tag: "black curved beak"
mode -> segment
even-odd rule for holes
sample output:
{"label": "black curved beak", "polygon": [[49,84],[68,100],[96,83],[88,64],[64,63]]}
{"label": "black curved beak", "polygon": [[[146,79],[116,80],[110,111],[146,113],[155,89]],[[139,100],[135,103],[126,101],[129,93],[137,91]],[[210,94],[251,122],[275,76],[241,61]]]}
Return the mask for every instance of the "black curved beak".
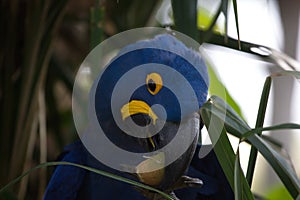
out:
{"label": "black curved beak", "polygon": [[[198,136],[200,128],[200,119],[199,114],[195,113],[187,117],[180,122],[164,121],[158,118],[149,105],[142,101],[134,100],[124,105],[121,110],[122,119],[125,121],[130,117],[138,126],[147,127],[147,131],[150,133],[157,133],[147,138],[139,138],[138,141],[142,147],[146,148],[147,152],[151,152],[155,151],[160,152],[151,157],[147,157],[135,167],[137,176],[141,182],[165,190],[172,187],[180,178],[184,174],[190,163],[195,151],[198,140]],[[168,150],[161,150],[177,137],[177,138],[172,145],[174,149]],[[174,162],[167,164],[175,155],[177,151],[182,152]],[[154,171],[143,173],[147,168],[153,167],[155,165],[158,169]]]}

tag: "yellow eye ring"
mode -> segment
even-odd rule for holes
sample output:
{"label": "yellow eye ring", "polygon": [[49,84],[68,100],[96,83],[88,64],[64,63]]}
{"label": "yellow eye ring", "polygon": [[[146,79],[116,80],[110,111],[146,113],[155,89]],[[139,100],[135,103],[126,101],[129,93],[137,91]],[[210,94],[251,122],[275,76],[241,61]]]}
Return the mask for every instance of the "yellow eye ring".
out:
{"label": "yellow eye ring", "polygon": [[156,95],[161,89],[163,85],[163,82],[161,76],[157,73],[152,73],[147,75],[146,80],[147,89],[152,95]]}

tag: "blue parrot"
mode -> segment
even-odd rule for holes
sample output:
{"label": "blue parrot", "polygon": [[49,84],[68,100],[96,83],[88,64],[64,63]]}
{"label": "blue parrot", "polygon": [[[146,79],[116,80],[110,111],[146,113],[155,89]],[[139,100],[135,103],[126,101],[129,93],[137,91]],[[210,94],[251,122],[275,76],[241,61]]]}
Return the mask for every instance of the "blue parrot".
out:
{"label": "blue parrot", "polygon": [[[92,97],[96,119],[106,136],[112,143],[125,151],[141,154],[156,152],[166,147],[177,138],[175,145],[175,151],[183,151],[176,158],[162,168],[149,172],[143,172],[159,161],[167,162],[174,157],[174,151],[163,151],[150,157],[144,156],[140,159],[122,167],[133,169],[132,173],[123,172],[99,161],[86,147],[83,141],[78,141],[66,147],[59,160],[71,162],[88,166],[141,182],[161,190],[171,195],[176,199],[186,200],[201,199],[233,199],[233,193],[213,150],[203,158],[198,157],[200,149],[210,147],[198,145],[198,136],[203,126],[199,114],[199,110],[207,98],[208,86],[208,76],[205,64],[201,57],[194,50],[190,49],[170,34],[157,35],[154,39],[141,41],[124,47],[115,58],[111,60],[109,64],[95,82],[93,86],[95,93]],[[57,166],[44,194],[44,199],[129,199],[134,200],[151,199],[156,200],[163,199],[160,195],[140,188],[136,188],[126,183],[118,181],[72,166]],[[139,84],[127,99],[120,94],[115,101],[114,108],[110,107],[112,100],[115,96],[114,91],[122,77],[129,73],[135,74],[121,84],[125,91],[134,84]],[[132,121],[142,129],[136,129],[128,125]],[[149,137],[137,137],[126,132],[137,134],[145,134]],[[119,126],[119,122],[124,124],[125,130]],[[156,105],[161,105],[164,109],[157,108]],[[182,148],[185,144],[189,144],[186,148]],[[132,72],[137,69],[137,74]],[[109,156],[109,148],[106,152]],[[94,141],[96,146],[98,141]]]}

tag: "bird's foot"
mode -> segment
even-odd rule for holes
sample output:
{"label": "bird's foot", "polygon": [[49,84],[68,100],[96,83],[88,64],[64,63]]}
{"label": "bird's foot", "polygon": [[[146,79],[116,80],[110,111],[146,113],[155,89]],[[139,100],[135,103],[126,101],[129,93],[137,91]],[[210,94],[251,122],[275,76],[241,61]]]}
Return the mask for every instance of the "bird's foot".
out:
{"label": "bird's foot", "polygon": [[199,188],[203,186],[203,181],[197,178],[194,178],[184,175],[182,176],[181,176],[179,180],[176,183],[173,188],[174,190],[188,187]]}
{"label": "bird's foot", "polygon": [[[135,187],[135,189],[144,195],[147,199],[152,200],[165,200],[166,198],[160,194],[156,192],[150,191],[149,190],[137,187]],[[178,199],[173,191],[166,193],[172,197],[172,199],[177,200],[181,200],[179,199]]]}
{"label": "bird's foot", "polygon": [[[179,200],[176,196],[173,190],[190,187],[197,188],[202,187],[203,185],[203,181],[197,178],[193,178],[188,176],[183,175],[185,176],[181,176],[179,180],[177,182],[172,188],[171,190],[167,190],[172,192],[167,192],[174,200]],[[166,198],[161,195],[161,194],[138,187],[135,187],[135,189],[143,194],[147,199],[152,200],[162,200]],[[167,191],[163,191],[165,192]]]}

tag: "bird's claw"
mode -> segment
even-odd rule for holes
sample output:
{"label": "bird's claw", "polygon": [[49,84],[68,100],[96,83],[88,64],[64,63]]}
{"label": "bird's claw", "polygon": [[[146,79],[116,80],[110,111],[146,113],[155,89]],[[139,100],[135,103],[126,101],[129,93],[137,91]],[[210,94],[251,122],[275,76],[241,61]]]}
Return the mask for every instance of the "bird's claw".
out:
{"label": "bird's claw", "polygon": [[174,191],[176,189],[186,188],[187,187],[199,188],[203,186],[203,181],[197,178],[190,177],[185,175],[184,175],[182,176],[181,176],[179,180],[177,182],[174,187]]}
{"label": "bird's claw", "polygon": [[[165,200],[165,196],[164,198],[161,194],[151,191],[149,191],[149,190],[138,187],[133,187],[147,198],[147,199],[152,200]],[[179,199],[178,199],[173,191],[172,191],[168,193],[172,198],[172,199],[177,200],[181,200]]]}
{"label": "bird's claw", "polygon": [[[173,191],[174,190],[189,187],[198,188],[203,186],[203,181],[197,178],[193,178],[185,175],[183,176],[180,177],[180,178],[171,190],[167,190],[171,192],[167,192],[174,200],[179,200]],[[135,189],[141,193],[147,198],[151,200],[161,200],[165,199],[161,194],[138,187],[135,187]],[[167,191],[163,191],[165,192]]]}
{"label": "bird's claw", "polygon": [[195,187],[199,188],[197,187],[202,187],[203,185],[203,181],[197,178],[193,178],[188,176],[182,176],[181,179],[183,179],[183,183],[188,187]]}

